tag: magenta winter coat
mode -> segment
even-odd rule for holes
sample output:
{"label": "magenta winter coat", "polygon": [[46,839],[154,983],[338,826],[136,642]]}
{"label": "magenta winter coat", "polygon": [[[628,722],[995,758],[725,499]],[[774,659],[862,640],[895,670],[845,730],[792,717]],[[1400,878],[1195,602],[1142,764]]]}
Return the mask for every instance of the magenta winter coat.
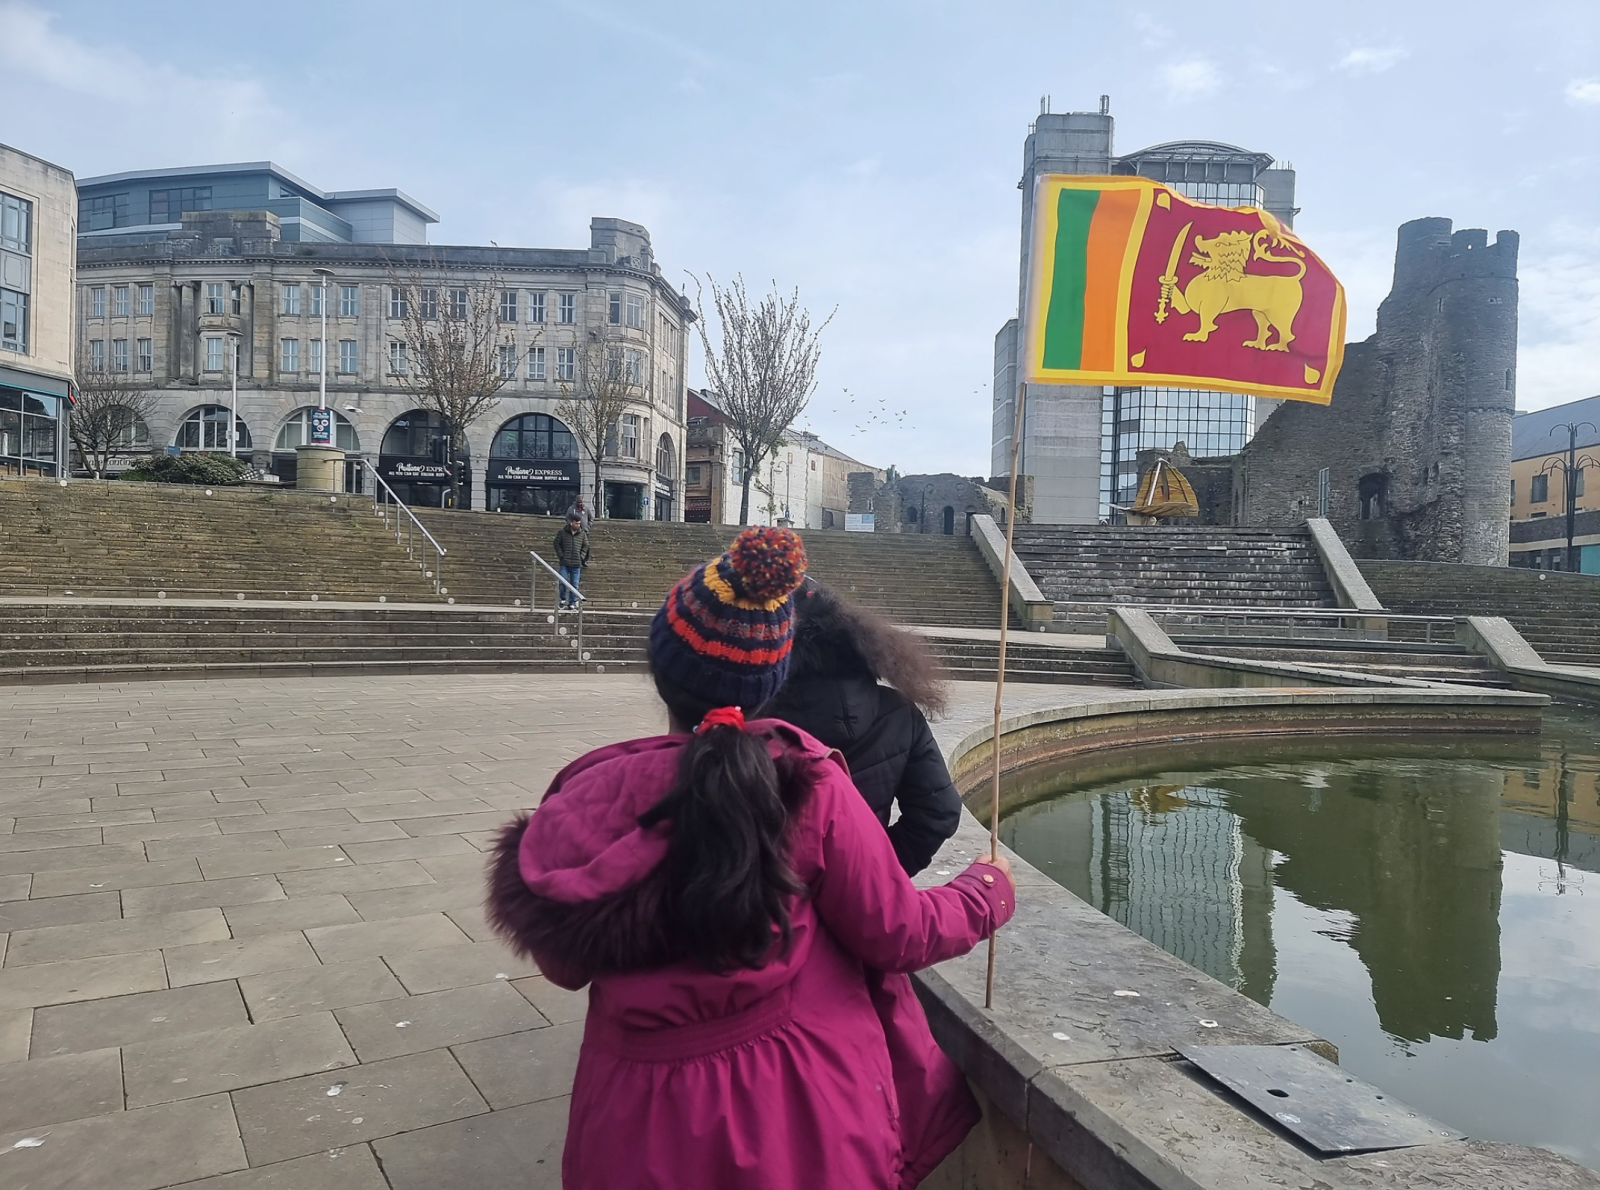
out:
{"label": "magenta winter coat", "polygon": [[752,722],[774,753],[803,758],[813,777],[813,790],[796,816],[790,864],[810,893],[792,907],[793,941],[787,953],[763,967],[716,975],[689,963],[622,974],[596,974],[575,965],[540,916],[539,904],[608,906],[584,927],[640,928],[626,895],[666,854],[666,827],[641,829],[636,819],[668,792],[686,736],[656,737],[614,745],[583,756],[560,773],[525,830],[506,832],[491,893],[491,909],[554,982],[572,988],[590,985],[590,1004],[572,1097],[562,1177],[567,1190],[864,1190],[913,1186],[961,1142],[979,1115],[961,1074],[935,1044],[905,974],[965,952],[1012,916],[1014,892],[999,871],[976,864],[942,887],[918,891],[903,873],[882,827],[824,745],[783,723]]}

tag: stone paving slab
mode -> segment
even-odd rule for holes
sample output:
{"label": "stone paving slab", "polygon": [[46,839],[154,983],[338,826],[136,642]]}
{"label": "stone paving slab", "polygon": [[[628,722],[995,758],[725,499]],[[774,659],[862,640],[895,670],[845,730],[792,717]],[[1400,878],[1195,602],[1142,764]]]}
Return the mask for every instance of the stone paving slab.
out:
{"label": "stone paving slab", "polygon": [[[129,1111],[100,1115],[34,1130],[8,1131],[0,1135],[0,1154],[4,1154],[6,1185],[21,1190],[77,1190],[89,1186],[120,1190],[150,1190],[244,1168],[247,1160],[229,1096],[221,1095]],[[20,1140],[40,1143],[18,1148]]]}
{"label": "stone paving slab", "polygon": [[447,1050],[433,1050],[233,1093],[241,1136],[252,1164],[262,1164],[388,1136],[489,1111],[488,1106]]}
{"label": "stone paving slab", "polygon": [[51,1124],[124,1110],[121,1059],[117,1049],[100,1049],[85,1052],[0,1065],[0,1118],[7,1128],[21,1126],[35,1131]]}
{"label": "stone paving slab", "polygon": [[164,990],[44,1007],[34,1010],[32,1021],[32,1056],[39,1057],[101,1048],[123,1046],[190,1033],[249,1023],[250,1017],[236,984],[228,982]]}
{"label": "stone paving slab", "polygon": [[494,982],[411,996],[405,999],[341,1009],[334,1014],[363,1063],[543,1027],[547,1022],[529,1002],[504,983]]}
{"label": "stone paving slab", "polygon": [[344,962],[265,973],[240,979],[238,984],[254,1020],[264,1021],[306,1013],[405,998],[408,992],[381,958],[372,957]]}
{"label": "stone paving slab", "polygon": [[355,1145],[239,1172],[182,1184],[172,1190],[390,1190],[369,1145]]}
{"label": "stone paving slab", "polygon": [[380,1140],[374,1145],[393,1190],[436,1190],[444,1186],[515,1187],[519,1190],[556,1190],[560,1185],[561,1148],[568,1111],[568,1100],[562,1097]]}
{"label": "stone paving slab", "polygon": [[391,955],[385,961],[410,994],[416,995],[474,984],[516,980],[526,977],[538,977],[538,970],[532,963],[516,957],[499,939]]}
{"label": "stone paving slab", "polygon": [[264,1084],[354,1064],[356,1057],[333,1015],[324,1011],[268,1023],[240,1025],[123,1046],[122,1055],[129,1108]]}

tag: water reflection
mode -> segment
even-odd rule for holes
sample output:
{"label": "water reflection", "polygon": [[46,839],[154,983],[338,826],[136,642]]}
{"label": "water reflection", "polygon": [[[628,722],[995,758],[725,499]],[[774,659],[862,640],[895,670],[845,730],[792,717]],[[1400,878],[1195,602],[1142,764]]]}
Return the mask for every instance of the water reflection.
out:
{"label": "water reflection", "polygon": [[1339,741],[1270,744],[1253,762],[1241,763],[1238,746],[1115,781],[1093,773],[1027,774],[1013,784],[1008,801],[1028,803],[1005,820],[1001,834],[1012,847],[1086,900],[1179,957],[1340,1044],[1346,1066],[1475,1135],[1548,1145],[1600,1168],[1600,1146],[1592,1122],[1600,1116],[1600,1027],[1591,1008],[1600,989],[1600,896],[1583,897],[1600,863],[1600,721],[1558,711],[1538,741],[1479,739],[1376,748]]}

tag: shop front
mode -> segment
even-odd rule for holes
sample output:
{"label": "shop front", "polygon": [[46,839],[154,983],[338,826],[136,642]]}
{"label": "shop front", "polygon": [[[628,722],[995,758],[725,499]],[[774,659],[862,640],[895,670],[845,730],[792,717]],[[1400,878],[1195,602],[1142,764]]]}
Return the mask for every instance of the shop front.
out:
{"label": "shop front", "polygon": [[576,439],[561,421],[543,413],[526,413],[508,420],[497,432],[492,443],[486,481],[488,495],[487,506],[492,511],[561,517],[574,503],[581,491],[581,476]]}
{"label": "shop front", "polygon": [[[450,464],[451,440],[443,420],[436,413],[413,409],[391,423],[383,438],[377,468],[379,475],[403,503],[416,507],[453,508]],[[460,508],[472,508],[471,473],[469,458],[464,451],[455,451],[455,466],[461,482]]]}
{"label": "shop front", "polygon": [[606,481],[604,485],[605,517],[612,519],[644,519],[646,515],[646,489],[644,483]]}
{"label": "shop front", "polygon": [[59,477],[64,431],[65,382],[62,395],[15,387],[0,381],[0,476]]}
{"label": "shop front", "polygon": [[520,460],[491,458],[487,473],[488,505],[490,510],[534,515],[561,516],[575,503],[580,491],[581,477],[577,460]]}

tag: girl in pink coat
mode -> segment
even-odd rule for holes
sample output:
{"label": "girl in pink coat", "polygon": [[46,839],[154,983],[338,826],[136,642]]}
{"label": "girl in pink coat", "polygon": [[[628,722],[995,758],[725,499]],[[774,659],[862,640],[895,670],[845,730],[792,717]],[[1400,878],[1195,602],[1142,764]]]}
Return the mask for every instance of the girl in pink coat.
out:
{"label": "girl in pink coat", "polygon": [[837,755],[787,723],[743,717],[772,697],[785,676],[792,634],[792,599],[806,564],[799,537],[786,530],[754,529],[676,585],[651,625],[650,666],[669,715],[669,734],[608,746],[576,760],[557,776],[536,813],[513,822],[502,834],[491,868],[489,913],[499,931],[561,987],[589,987],[589,1008],[573,1091],[562,1173],[567,1190],[891,1190],[913,1187],[960,1143],[979,1116],[965,1081],[934,1041],[905,974],[966,952],[1012,916],[1015,896],[1006,865],[977,862],[944,886],[918,891],[904,874],[883,829],[852,784]]}

